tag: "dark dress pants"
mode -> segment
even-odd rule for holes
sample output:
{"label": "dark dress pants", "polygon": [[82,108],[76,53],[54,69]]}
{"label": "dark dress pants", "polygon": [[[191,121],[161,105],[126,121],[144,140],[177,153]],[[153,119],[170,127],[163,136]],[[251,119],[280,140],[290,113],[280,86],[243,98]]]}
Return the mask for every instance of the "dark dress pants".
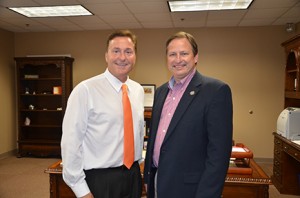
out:
{"label": "dark dress pants", "polygon": [[128,169],[124,166],[114,168],[98,169],[85,170],[86,178],[87,183],[92,193],[95,198],[141,198],[142,190],[142,185],[140,169],[138,162],[134,162],[134,163],[130,169]]}

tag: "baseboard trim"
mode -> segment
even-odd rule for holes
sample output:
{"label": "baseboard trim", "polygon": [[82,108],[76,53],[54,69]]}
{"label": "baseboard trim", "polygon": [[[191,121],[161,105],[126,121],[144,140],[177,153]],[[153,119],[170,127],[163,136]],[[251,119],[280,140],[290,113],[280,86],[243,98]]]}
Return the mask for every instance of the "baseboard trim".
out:
{"label": "baseboard trim", "polygon": [[273,163],[273,158],[254,158],[255,162],[260,163],[274,164]]}
{"label": "baseboard trim", "polygon": [[0,155],[0,160],[8,157],[15,156],[16,156],[17,153],[17,149],[12,150],[1,154]]}

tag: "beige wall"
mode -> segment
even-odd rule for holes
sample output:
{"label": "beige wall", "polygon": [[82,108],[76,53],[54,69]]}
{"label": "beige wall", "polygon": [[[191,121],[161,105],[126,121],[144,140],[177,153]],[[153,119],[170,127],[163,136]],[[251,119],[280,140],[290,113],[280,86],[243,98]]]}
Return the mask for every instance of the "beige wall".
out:
{"label": "beige wall", "polygon": [[1,128],[0,135],[0,155],[6,153],[10,152],[16,148],[16,138],[17,140],[16,132],[16,128],[15,97],[14,69],[14,63],[13,59],[14,55],[14,34],[10,32],[6,31],[0,29],[0,83],[1,97],[0,102],[1,106],[0,115],[0,124]]}
{"label": "beige wall", "polygon": [[[232,88],[234,107],[234,138],[236,142],[243,142],[254,151],[255,157],[268,158],[273,158],[273,141],[272,132],[276,130],[276,123],[277,117],[283,108],[283,92],[285,55],[281,43],[296,34],[289,34],[284,31],[284,27],[278,26],[270,27],[217,28],[177,29],[158,29],[134,30],[138,37],[138,59],[135,70],[131,73],[131,78],[141,83],[153,83],[158,86],[167,81],[170,75],[165,65],[165,42],[169,35],[177,31],[182,30],[192,33],[196,38],[199,44],[199,59],[198,70],[204,74],[218,78],[228,83]],[[75,59],[73,74],[74,86],[85,79],[105,71],[104,55],[107,35],[112,31],[87,31],[81,32],[16,33],[14,41],[6,41],[11,43],[15,42],[15,56],[38,55],[71,54]],[[4,124],[15,122],[15,116],[10,114],[16,111],[12,107],[11,100],[14,100],[13,86],[6,87],[8,83],[13,84],[13,79],[7,79],[2,90],[7,90],[8,95],[7,102],[10,109],[3,119]],[[10,125],[5,131],[8,141],[3,142],[2,135],[0,139],[0,148],[5,147],[0,154],[15,147],[15,127]],[[11,61],[11,55],[7,53],[6,58],[6,69],[0,68],[2,82],[2,70],[6,71],[6,75],[11,75],[11,67],[7,66]],[[11,33],[4,38],[11,38]],[[251,109],[254,114],[248,114]]]}

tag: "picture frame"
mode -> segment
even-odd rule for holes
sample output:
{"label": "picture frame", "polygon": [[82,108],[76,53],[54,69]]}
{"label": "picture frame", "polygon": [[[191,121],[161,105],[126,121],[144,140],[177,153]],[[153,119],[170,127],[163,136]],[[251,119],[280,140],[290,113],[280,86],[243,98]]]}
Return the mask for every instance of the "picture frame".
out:
{"label": "picture frame", "polygon": [[144,107],[147,108],[152,108],[153,106],[154,99],[154,95],[156,87],[156,85],[154,84],[141,84],[144,89]]}

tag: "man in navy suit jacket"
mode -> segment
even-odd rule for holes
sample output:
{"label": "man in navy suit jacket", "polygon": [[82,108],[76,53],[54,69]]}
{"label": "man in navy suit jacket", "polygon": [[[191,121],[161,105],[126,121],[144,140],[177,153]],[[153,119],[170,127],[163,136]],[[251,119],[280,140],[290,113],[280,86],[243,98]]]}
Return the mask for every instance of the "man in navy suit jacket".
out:
{"label": "man in navy suit jacket", "polygon": [[198,49],[197,44],[193,36],[184,32],[178,32],[169,39],[166,44],[167,66],[173,75],[169,82],[163,85],[156,90],[152,112],[152,117],[144,170],[144,177],[148,198],[217,198],[221,197],[230,158],[232,146],[232,118],[233,116],[231,91],[229,86],[223,82],[200,74],[196,69],[198,58]]}

